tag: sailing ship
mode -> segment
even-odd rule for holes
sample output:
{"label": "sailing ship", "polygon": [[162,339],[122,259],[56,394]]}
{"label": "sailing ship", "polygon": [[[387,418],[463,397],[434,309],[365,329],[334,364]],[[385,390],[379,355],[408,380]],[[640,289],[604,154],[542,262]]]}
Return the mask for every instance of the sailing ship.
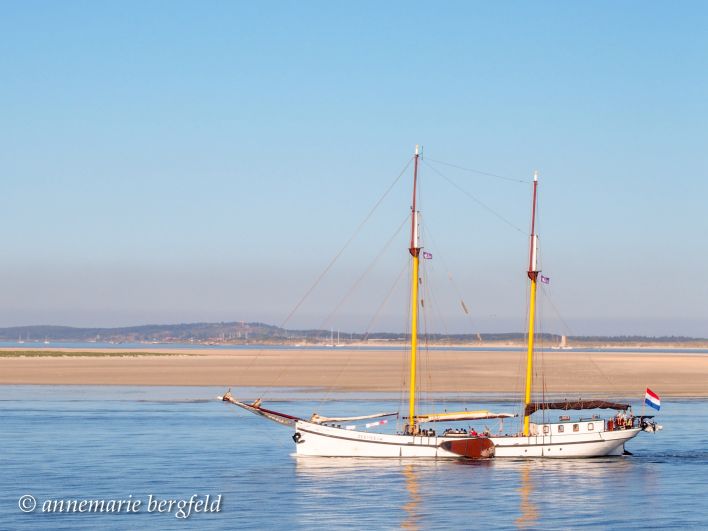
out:
{"label": "sailing ship", "polygon": [[552,350],[572,350],[573,347],[568,345],[567,342],[567,336],[563,335],[562,334],[559,344],[556,346],[551,347]]}
{"label": "sailing ship", "polygon": [[[326,417],[314,414],[309,418],[302,418],[263,407],[261,399],[248,403],[235,399],[229,390],[221,399],[272,421],[294,428],[293,439],[297,456],[342,457],[436,458],[526,458],[535,457],[568,458],[622,455],[625,451],[624,445],[642,431],[656,431],[660,428],[649,415],[633,416],[629,404],[600,400],[585,400],[554,402],[532,402],[535,318],[537,288],[540,272],[538,265],[538,236],[535,228],[538,182],[538,172],[534,173],[528,276],[530,287],[526,373],[522,427],[519,433],[503,435],[481,434],[472,429],[448,428],[441,432],[427,426],[443,422],[447,423],[516,417],[516,414],[482,410],[421,414],[417,412],[416,394],[418,343],[418,319],[421,246],[419,236],[419,212],[416,205],[420,149],[416,146],[413,162],[413,188],[411,212],[409,253],[412,267],[410,290],[410,350],[408,404],[408,415],[403,417],[405,424],[399,433],[374,433],[367,429],[388,421],[382,420],[366,423],[367,432],[345,423],[396,416],[400,413],[381,413],[352,417]],[[558,422],[545,422],[547,411],[592,410],[613,408],[617,413],[612,419],[604,420],[597,415],[573,420],[567,415],[561,415]],[[538,412],[543,414],[541,421],[531,422],[531,416]]]}

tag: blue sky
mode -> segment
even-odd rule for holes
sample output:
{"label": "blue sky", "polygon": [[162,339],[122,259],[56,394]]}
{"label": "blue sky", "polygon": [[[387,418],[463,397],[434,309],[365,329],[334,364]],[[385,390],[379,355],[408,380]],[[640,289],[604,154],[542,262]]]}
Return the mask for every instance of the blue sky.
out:
{"label": "blue sky", "polygon": [[[541,171],[540,223],[544,270],[553,279],[541,305],[546,331],[573,334],[683,334],[708,337],[708,283],[706,279],[707,195],[708,8],[702,2],[594,2],[422,3],[408,2],[151,2],[6,2],[0,22],[1,99],[0,161],[3,177],[3,301],[0,307],[0,326],[29,324],[108,325],[215,320],[259,320],[279,324],[407,162],[418,142],[428,158],[520,179]],[[439,287],[436,331],[518,331],[524,327],[526,238],[422,165],[422,209],[436,247],[430,273]],[[364,330],[406,261],[406,235],[401,234],[353,296],[332,316],[333,309],[404,219],[411,198],[407,173],[319,288],[288,325]],[[439,170],[517,226],[527,231],[530,187],[438,165]],[[403,330],[406,290],[398,288],[373,324],[374,329]],[[460,296],[470,309],[469,317],[459,313]]]}

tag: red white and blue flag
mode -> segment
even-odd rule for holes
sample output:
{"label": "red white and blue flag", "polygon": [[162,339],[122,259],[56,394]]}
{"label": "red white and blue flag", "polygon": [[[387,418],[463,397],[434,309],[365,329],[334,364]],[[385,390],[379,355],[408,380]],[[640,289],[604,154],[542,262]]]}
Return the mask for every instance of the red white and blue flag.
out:
{"label": "red white and blue flag", "polygon": [[433,257],[432,253],[424,251],[423,252],[422,254],[424,259],[432,259]]}
{"label": "red white and blue flag", "polygon": [[645,395],[645,404],[657,410],[660,410],[660,397],[655,393],[648,388],[647,387]]}

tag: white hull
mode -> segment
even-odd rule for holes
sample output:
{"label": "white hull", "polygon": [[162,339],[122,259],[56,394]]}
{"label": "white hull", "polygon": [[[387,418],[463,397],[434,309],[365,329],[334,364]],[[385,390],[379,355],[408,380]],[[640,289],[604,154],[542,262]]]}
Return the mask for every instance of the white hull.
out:
{"label": "white hull", "polygon": [[[461,455],[448,450],[443,445],[459,438],[449,437],[396,435],[356,431],[310,423],[299,420],[295,425],[296,451],[297,456],[404,458],[438,458],[459,459]],[[617,431],[600,431],[593,433],[572,433],[561,435],[524,437],[520,436],[491,437],[489,440],[494,444],[494,458],[575,458],[622,455],[624,451],[624,444],[641,432],[639,428]]]}
{"label": "white hull", "polygon": [[624,444],[636,436],[641,431],[640,427],[626,430],[608,432],[584,433],[548,436],[533,436],[529,437],[519,436],[490,437],[495,446],[495,458],[505,458],[541,457],[548,458],[578,458],[622,455],[624,451]]}
{"label": "white hull", "polygon": [[342,457],[385,457],[390,458],[413,457],[436,458],[459,458],[459,455],[446,450],[439,445],[450,438],[382,434],[356,431],[320,425],[302,421],[298,421],[295,426],[296,433],[301,434],[301,439],[295,444],[297,456]]}

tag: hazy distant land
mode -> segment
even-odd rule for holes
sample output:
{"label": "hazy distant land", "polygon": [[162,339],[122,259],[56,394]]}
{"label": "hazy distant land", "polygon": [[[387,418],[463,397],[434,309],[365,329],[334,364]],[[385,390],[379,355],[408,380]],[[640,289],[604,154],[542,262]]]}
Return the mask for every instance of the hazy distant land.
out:
{"label": "hazy distant land", "polygon": [[[232,322],[149,325],[113,328],[86,328],[40,325],[0,328],[0,341],[32,343],[54,342],[99,343],[190,343],[198,345],[287,345],[312,346],[337,344],[342,345],[392,345],[406,343],[406,338],[402,332],[374,332],[366,334],[332,330],[290,330],[263,323]],[[567,336],[568,345],[579,347],[611,347],[708,348],[708,339],[679,336]],[[431,334],[426,337],[429,343],[438,346],[471,346],[486,347],[523,345],[525,334],[518,332],[504,333]],[[545,333],[537,335],[538,341],[551,345],[559,343],[561,335]]]}

